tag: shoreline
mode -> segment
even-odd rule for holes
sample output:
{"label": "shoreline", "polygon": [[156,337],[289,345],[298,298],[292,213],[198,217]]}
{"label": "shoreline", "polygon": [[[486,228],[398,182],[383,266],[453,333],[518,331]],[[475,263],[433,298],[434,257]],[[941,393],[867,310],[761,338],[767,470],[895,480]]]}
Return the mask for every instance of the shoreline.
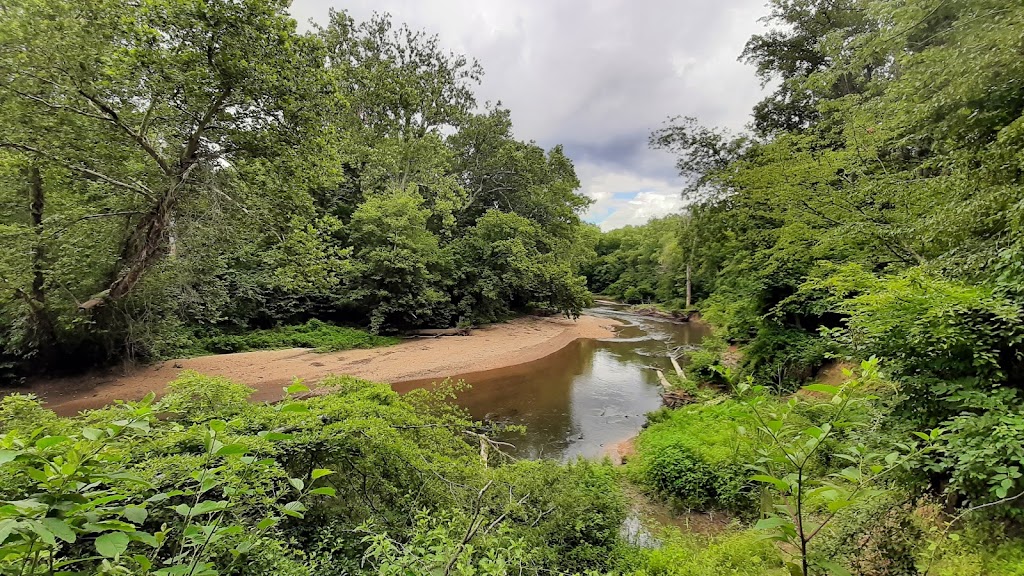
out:
{"label": "shoreline", "polygon": [[557,352],[579,339],[613,338],[618,321],[605,317],[581,316],[575,321],[564,318],[528,316],[476,329],[469,336],[411,339],[392,346],[325,353],[300,348],[246,352],[170,360],[155,364],[88,374],[81,376],[36,381],[22,388],[4,389],[2,393],[30,393],[41,397],[46,407],[63,416],[73,415],[83,410],[100,408],[119,400],[137,400],[152,392],[161,394],[168,383],[186,369],[206,375],[219,376],[250,386],[257,391],[249,398],[254,402],[279,400],[283,389],[296,378],[304,380],[315,393],[318,382],[331,375],[347,375],[390,384],[419,383],[513,367],[535,361]]}

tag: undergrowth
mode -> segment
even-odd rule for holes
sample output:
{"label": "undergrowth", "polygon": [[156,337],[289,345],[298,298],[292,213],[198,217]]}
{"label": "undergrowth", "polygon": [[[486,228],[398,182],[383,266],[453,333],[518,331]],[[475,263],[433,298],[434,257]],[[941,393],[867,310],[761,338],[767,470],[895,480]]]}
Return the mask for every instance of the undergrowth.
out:
{"label": "undergrowth", "polygon": [[358,329],[333,325],[314,319],[300,325],[284,326],[238,333],[216,332],[196,336],[189,347],[184,351],[186,355],[200,355],[230,353],[257,350],[266,350],[296,348],[311,348],[323,353],[353,349],[361,349],[392,345],[398,342],[398,338],[371,334]]}

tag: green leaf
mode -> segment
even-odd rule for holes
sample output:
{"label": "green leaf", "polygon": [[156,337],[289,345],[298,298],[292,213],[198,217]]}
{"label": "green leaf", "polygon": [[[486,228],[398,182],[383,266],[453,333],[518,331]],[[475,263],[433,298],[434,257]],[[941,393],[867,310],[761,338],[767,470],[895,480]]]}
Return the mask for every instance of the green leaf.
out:
{"label": "green leaf", "polygon": [[288,478],[288,481],[296,490],[301,491],[304,487],[304,483],[301,479],[297,478]]}
{"label": "green leaf", "polygon": [[200,502],[195,506],[190,508],[185,504],[174,507],[174,509],[179,515],[186,516],[195,517],[224,510],[229,506],[229,502],[223,501],[206,501]]}
{"label": "green leaf", "polygon": [[63,436],[49,436],[42,438],[35,443],[35,446],[41,450],[44,450],[51,447],[70,441],[70,438]]}
{"label": "green leaf", "polygon": [[5,464],[12,461],[23,452],[14,450],[0,450],[0,465]]}
{"label": "green leaf", "polygon": [[2,545],[13,531],[18,522],[12,519],[4,519],[0,521],[0,545]]}
{"label": "green leaf", "polygon": [[292,395],[307,392],[311,389],[300,381],[297,380],[292,384],[285,388],[286,394]]}
{"label": "green leaf", "polygon": [[142,569],[144,572],[148,572],[152,567],[152,562],[146,556],[142,555],[134,555],[132,558]]}
{"label": "green leaf", "polygon": [[158,548],[160,545],[160,539],[153,535],[145,532],[137,531],[129,534],[130,538],[134,541],[137,541],[145,544],[153,548]]}
{"label": "green leaf", "polygon": [[257,524],[256,528],[261,531],[271,527],[278,523],[278,519],[274,517],[269,517],[262,520]]}
{"label": "green leaf", "polygon": [[311,494],[320,495],[330,496],[332,497],[336,496],[336,489],[332,487],[320,487],[311,490],[310,492]]}
{"label": "green leaf", "polygon": [[267,432],[258,434],[269,441],[281,441],[290,440],[294,438],[294,436],[290,434],[275,432]]}
{"label": "green leaf", "polygon": [[312,480],[316,480],[329,475],[334,474],[334,471],[329,469],[313,469],[311,476]]}
{"label": "green leaf", "polygon": [[757,530],[772,530],[793,524],[785,518],[775,516],[773,517],[763,518],[756,523],[754,527]]}
{"label": "green leaf", "polygon": [[243,454],[247,452],[247,447],[242,444],[228,444],[219,447],[214,454],[220,456],[225,456]]}
{"label": "green leaf", "polygon": [[789,484],[783,480],[769,475],[754,475],[749,478],[754,481],[772,484],[777,490],[784,492],[788,492],[790,488]]}
{"label": "green leaf", "polygon": [[47,526],[43,521],[28,521],[26,524],[28,528],[38,536],[40,540],[50,545],[56,544],[56,539],[55,535]]}
{"label": "green leaf", "polygon": [[82,436],[87,439],[91,441],[95,441],[101,438],[105,434],[101,430],[93,428],[84,428],[82,431]]}
{"label": "green leaf", "polygon": [[278,410],[283,413],[303,413],[308,412],[308,407],[303,403],[290,403],[282,405]]}
{"label": "green leaf", "polygon": [[130,539],[128,535],[121,532],[112,532],[101,535],[96,539],[95,544],[96,549],[99,554],[107,558],[117,558],[127,549]]}
{"label": "green leaf", "polygon": [[144,523],[148,516],[148,512],[145,508],[137,506],[127,506],[122,513],[123,517],[135,524],[140,524]]}
{"label": "green leaf", "polygon": [[286,515],[301,519],[305,516],[302,514],[306,509],[305,505],[298,501],[293,501],[288,503],[283,507],[283,511]]}
{"label": "green leaf", "polygon": [[63,520],[58,518],[48,517],[50,518],[43,518],[41,522],[58,538],[70,544],[76,542],[77,536],[72,527]]}

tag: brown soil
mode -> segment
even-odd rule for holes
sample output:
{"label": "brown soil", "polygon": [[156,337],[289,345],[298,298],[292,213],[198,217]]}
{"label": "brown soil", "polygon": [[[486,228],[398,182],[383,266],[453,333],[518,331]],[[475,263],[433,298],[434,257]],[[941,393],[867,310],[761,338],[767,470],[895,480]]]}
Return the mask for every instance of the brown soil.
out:
{"label": "brown soil", "polygon": [[683,533],[707,536],[714,536],[722,534],[734,526],[734,519],[729,514],[722,512],[673,511],[667,504],[649,496],[636,486],[627,483],[624,487],[624,492],[634,513],[638,515],[649,533],[656,538],[663,536],[662,532],[674,528]]}
{"label": "brown soil", "polygon": [[849,370],[855,373],[859,367],[853,363],[849,362],[832,361],[825,364],[818,372],[814,379],[815,383],[816,382],[832,385],[842,385],[852,378],[845,375],[843,370]]}
{"label": "brown soil", "polygon": [[636,445],[635,447],[636,436],[634,436],[605,447],[604,455],[608,456],[611,461],[614,465],[624,465],[636,452]]}
{"label": "brown soil", "polygon": [[449,376],[512,366],[543,358],[582,338],[605,338],[614,336],[615,320],[582,315],[577,321],[548,317],[527,317],[474,330],[471,335],[407,340],[395,346],[321,354],[307,349],[295,349],[249,352],[173,360],[154,365],[133,367],[76,377],[37,381],[16,390],[0,390],[0,396],[5,392],[33,393],[43,399],[49,408],[62,415],[71,415],[83,410],[101,407],[118,400],[137,400],[151,392],[162,393],[166,384],[185,370],[192,370],[205,374],[222,376],[255,388],[254,401],[272,401],[282,397],[282,389],[298,377],[313,387],[328,375],[348,375],[389,383],[445,378]]}

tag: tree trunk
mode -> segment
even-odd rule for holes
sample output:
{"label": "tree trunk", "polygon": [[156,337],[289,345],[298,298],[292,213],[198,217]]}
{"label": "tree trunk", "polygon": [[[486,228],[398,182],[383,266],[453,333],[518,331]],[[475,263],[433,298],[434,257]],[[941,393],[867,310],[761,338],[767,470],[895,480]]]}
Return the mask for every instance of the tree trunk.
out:
{"label": "tree trunk", "polygon": [[45,274],[45,247],[43,241],[43,221],[45,205],[44,191],[41,173],[37,165],[32,165],[28,170],[29,205],[32,228],[36,239],[31,254],[32,280],[30,291],[26,300],[29,307],[32,320],[32,338],[40,359],[45,363],[50,358],[55,338],[54,327],[46,311]]}
{"label": "tree trunk", "polygon": [[32,298],[41,306],[45,304],[44,271],[43,261],[45,257],[45,248],[43,244],[43,221],[45,202],[41,173],[38,166],[33,165],[29,170],[30,209],[32,226],[36,239],[32,254],[32,263],[33,277],[31,291]]}
{"label": "tree trunk", "polygon": [[90,310],[102,306],[108,301],[117,300],[127,295],[141,279],[143,275],[162,255],[166,247],[170,226],[171,216],[176,198],[174,191],[176,187],[172,186],[153,209],[139,220],[125,243],[121,258],[122,265],[120,271],[108,288],[80,305],[81,310]]}
{"label": "tree trunk", "polygon": [[691,271],[691,265],[688,261],[686,269],[686,299],[685,306],[688,311],[692,307],[692,294]]}

